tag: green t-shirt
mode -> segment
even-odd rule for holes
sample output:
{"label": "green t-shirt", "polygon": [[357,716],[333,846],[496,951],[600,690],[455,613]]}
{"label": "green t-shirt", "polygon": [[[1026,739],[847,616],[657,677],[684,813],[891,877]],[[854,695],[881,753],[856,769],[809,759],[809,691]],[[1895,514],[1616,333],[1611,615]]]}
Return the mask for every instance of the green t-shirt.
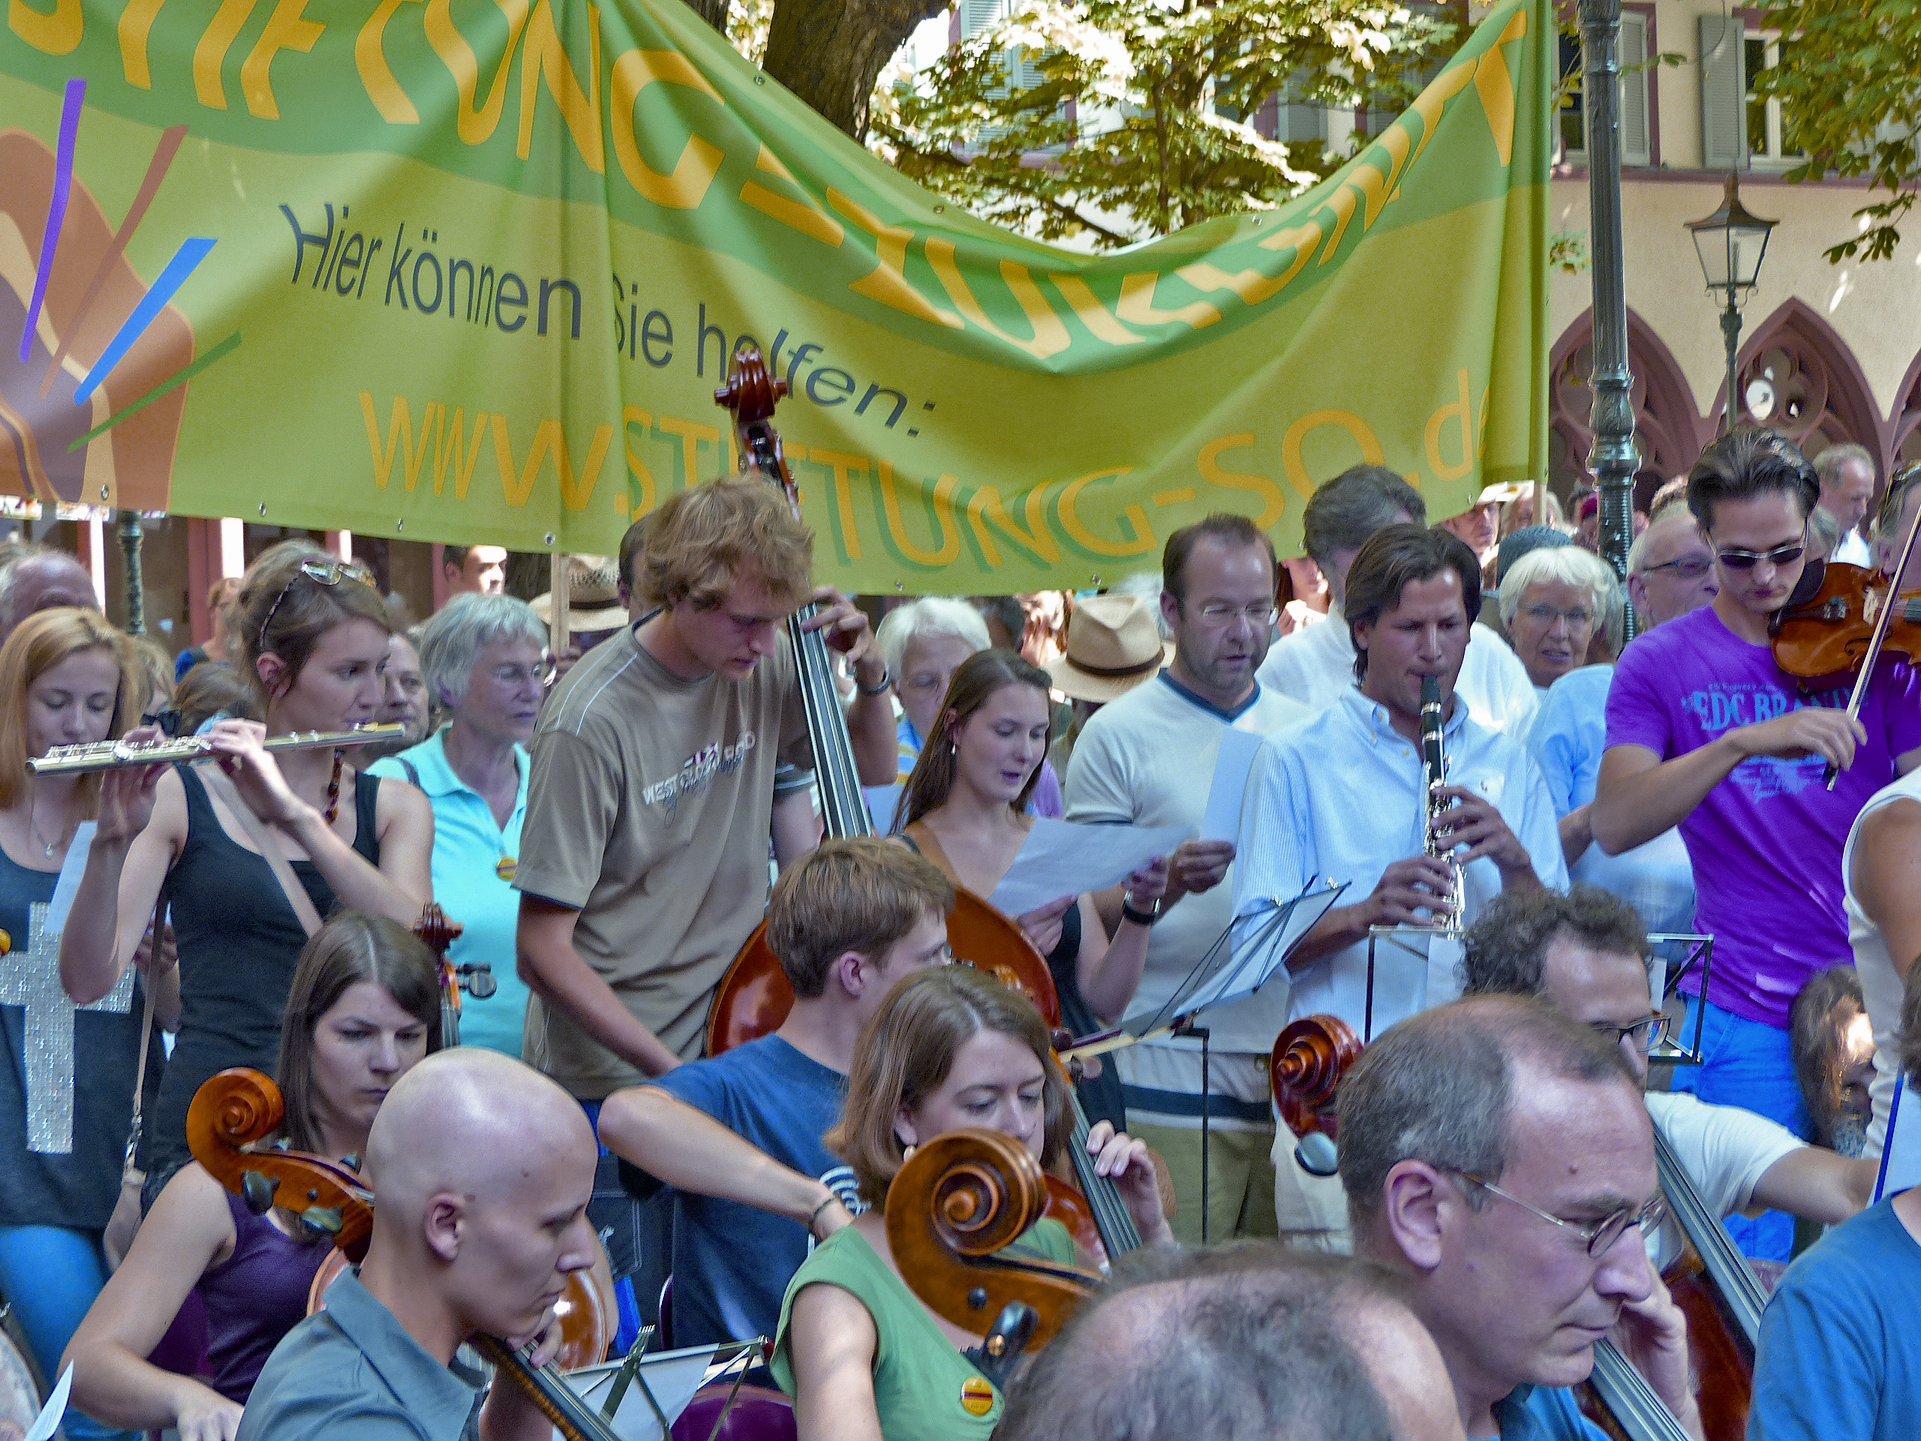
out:
{"label": "green t-shirt", "polygon": [[[856,1297],[870,1313],[878,1336],[872,1373],[875,1401],[884,1441],[987,1441],[1005,1406],[999,1391],[988,1385],[975,1366],[957,1350],[916,1297],[856,1228],[848,1225],[817,1247],[790,1281],[782,1307],[775,1354],[770,1367],[777,1382],[789,1395],[796,1391],[788,1345],[793,1300],[802,1288],[818,1282],[838,1286]],[[1015,1243],[1060,1264],[1075,1264],[1073,1241],[1062,1223],[1044,1218]],[[985,1385],[992,1403],[976,1415],[963,1402],[964,1387],[977,1396]]]}

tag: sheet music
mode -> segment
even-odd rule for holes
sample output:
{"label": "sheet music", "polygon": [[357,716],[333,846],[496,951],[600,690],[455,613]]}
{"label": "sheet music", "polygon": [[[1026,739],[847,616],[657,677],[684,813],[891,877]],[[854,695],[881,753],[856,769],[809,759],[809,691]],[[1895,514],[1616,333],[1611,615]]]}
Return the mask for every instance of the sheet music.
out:
{"label": "sheet music", "polygon": [[[720,1346],[706,1345],[646,1356],[622,1399],[611,1424],[623,1441],[667,1441],[648,1394],[671,1426],[707,1380]],[[617,1362],[563,1374],[568,1386],[597,1409],[602,1407],[620,1367]]]}
{"label": "sheet music", "polygon": [[1237,841],[1245,792],[1249,775],[1264,738],[1260,734],[1229,728],[1223,732],[1206,806],[1199,830],[1199,839]]}
{"label": "sheet music", "polygon": [[988,901],[1008,916],[1016,917],[1063,897],[1110,888],[1157,856],[1167,855],[1192,834],[1192,827],[1147,828],[1123,825],[1087,825],[1040,817],[1034,824],[1010,868]]}

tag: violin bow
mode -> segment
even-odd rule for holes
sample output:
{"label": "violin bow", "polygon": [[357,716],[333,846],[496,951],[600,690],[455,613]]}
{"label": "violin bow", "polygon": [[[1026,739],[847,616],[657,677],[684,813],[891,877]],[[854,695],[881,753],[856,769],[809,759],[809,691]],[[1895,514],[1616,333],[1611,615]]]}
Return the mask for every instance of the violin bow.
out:
{"label": "violin bow", "polygon": [[[1916,544],[1917,534],[1921,532],[1921,508],[1917,508],[1915,519],[1910,525],[1899,556],[1890,573],[1888,595],[1875,622],[1859,673],[1852,690],[1846,712],[1850,719],[1857,719],[1865,699],[1869,684],[1894,616],[1900,583]],[[1831,761],[1825,769],[1824,781],[1827,791],[1833,791],[1838,780],[1838,769]]]}

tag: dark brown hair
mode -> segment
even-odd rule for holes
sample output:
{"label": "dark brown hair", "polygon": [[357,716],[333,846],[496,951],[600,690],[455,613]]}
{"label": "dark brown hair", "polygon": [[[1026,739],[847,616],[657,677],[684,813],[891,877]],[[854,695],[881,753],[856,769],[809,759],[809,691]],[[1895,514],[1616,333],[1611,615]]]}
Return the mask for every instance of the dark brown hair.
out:
{"label": "dark brown hair", "polygon": [[1784,491],[1796,497],[1803,520],[1812,512],[1819,498],[1820,484],[1815,469],[1798,448],[1772,430],[1752,427],[1721,436],[1707,446],[1690,469],[1687,478],[1687,503],[1705,534],[1711,534],[1715,503],[1722,501],[1746,499],[1772,491]]}
{"label": "dark brown hair", "polygon": [[200,662],[187,672],[175,689],[174,704],[180,715],[180,735],[190,735],[217,713],[225,711],[230,718],[261,720],[259,687],[248,685],[245,678],[230,664],[208,660]]}
{"label": "dark brown hair", "polygon": [[[902,789],[895,816],[897,831],[942,805],[951,793],[955,772],[955,733],[959,725],[979,710],[995,692],[1015,684],[1039,689],[1045,698],[1051,683],[1048,674],[1013,650],[978,651],[955,670],[932,734],[926,736],[912,773]],[[1038,764],[1011,805],[1016,814],[1023,812],[1040,775]]]}
{"label": "dark brown hair", "polygon": [[877,961],[927,916],[945,916],[954,904],[954,886],[932,862],[898,844],[878,838],[828,839],[781,874],[773,889],[766,920],[766,937],[797,997],[814,998],[823,994],[830,966],[839,956],[850,951]]}
{"label": "dark brown hair", "polygon": [[1242,546],[1262,546],[1269,560],[1271,573],[1279,577],[1281,570],[1272,540],[1246,517],[1232,513],[1215,513],[1194,524],[1178,529],[1169,538],[1163,550],[1162,577],[1164,589],[1179,599],[1185,600],[1185,567],[1194,548],[1204,539],[1216,540],[1225,547]]}
{"label": "dark brown hair", "polygon": [[392,635],[392,620],[377,590],[353,573],[344,573],[332,586],[302,572],[304,562],[334,563],[336,559],[304,541],[286,541],[263,551],[249,568],[231,613],[240,646],[238,670],[259,691],[264,704],[274,699],[259,678],[258,660],[269,653],[280,658],[286,667],[280,693],[293,686],[322,637],[339,624],[356,619],[369,621],[385,635]]}
{"label": "dark brown hair", "polygon": [[294,1150],[317,1151],[321,1146],[312,1063],[314,1035],[319,1021],[355,983],[368,982],[381,986],[406,1011],[426,1026],[428,1054],[441,1047],[440,966],[433,952],[409,928],[385,916],[345,910],[326,922],[302,949],[292,981],[281,1027],[277,1079],[286,1107],[282,1133]]}
{"label": "dark brown hair", "polygon": [[1031,1001],[966,963],[915,971],[898,982],[863,1027],[856,1045],[842,1116],[823,1141],[853,1168],[861,1197],[873,1207],[884,1207],[887,1190],[902,1164],[904,1149],[893,1128],[901,1108],[915,1108],[945,1082],[961,1046],[975,1034],[990,1030],[1022,1040],[1041,1062],[1045,1073],[1043,1167],[1051,1166],[1071,1136],[1071,1110],[1065,1078],[1053,1056],[1047,1025]]}
{"label": "dark brown hair", "polygon": [[1574,884],[1565,895],[1544,887],[1504,892],[1494,898],[1473,924],[1465,939],[1462,975],[1464,994],[1544,995],[1547,950],[1551,942],[1564,931],[1595,951],[1637,958],[1645,968],[1652,953],[1641,919],[1633,906],[1595,885]]}
{"label": "dark brown hair", "polygon": [[1814,1123],[1816,1140],[1826,1145],[1844,1108],[1845,1066],[1842,1048],[1844,1037],[1855,1016],[1865,1013],[1865,997],[1854,967],[1839,964],[1816,973],[1805,984],[1792,1003],[1789,1028],[1790,1052],[1799,1087]]}
{"label": "dark brown hair", "polygon": [[1480,567],[1472,549],[1448,531],[1411,524],[1393,524],[1376,531],[1360,548],[1347,575],[1343,612],[1356,653],[1354,666],[1357,679],[1365,679],[1369,652],[1358,643],[1357,625],[1375,625],[1383,614],[1397,607],[1407,584],[1431,579],[1452,568],[1460,577],[1467,623],[1471,626],[1479,613],[1481,601]]}

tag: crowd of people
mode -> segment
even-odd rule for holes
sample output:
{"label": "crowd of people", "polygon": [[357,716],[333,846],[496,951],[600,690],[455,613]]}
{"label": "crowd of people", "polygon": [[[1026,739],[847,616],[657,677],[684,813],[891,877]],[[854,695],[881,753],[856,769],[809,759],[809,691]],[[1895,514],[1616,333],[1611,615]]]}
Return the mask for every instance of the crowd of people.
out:
{"label": "crowd of people", "polygon": [[[1851,676],[1797,677],[1776,658],[1771,625],[1823,559],[1891,568],[1921,506],[1921,467],[1880,488],[1867,452],[1833,445],[1813,462],[1766,430],[1719,439],[1639,517],[1623,584],[1545,486],[1495,486],[1439,525],[1404,477],[1366,464],[1325,480],[1302,514],[1305,556],[1283,560],[1252,522],[1217,514],[1167,537],[1159,571],[1090,595],[918,599],[866,608],[814,580],[813,538],[773,486],[729,477],[671,496],[605,557],[564,567],[572,643],[552,644],[553,597],[512,598],[499,547],[445,548],[445,605],[405,627],[364,571],[299,540],[275,544],[208,594],[212,633],[176,658],[106,622],[86,570],[58,552],[17,546],[0,559],[0,1290],[40,1376],[73,1367],[69,1438],[546,1437],[549,1416],[462,1346],[475,1335],[554,1355],[554,1306],[578,1274],[603,1275],[614,1299],[613,1351],[766,1338],[761,1380],[787,1394],[804,1441],[1061,1437],[1594,1438],[1579,1391],[1604,1340],[1682,1430],[1702,1439],[1727,1398],[1706,1394],[1665,1277],[1692,1251],[1655,1160],[1669,1155],[1772,1293],[1753,1370],[1749,1436],[1895,1438],[1921,1433],[1921,1395],[1900,1297],[1921,1295],[1921,1191],[1874,1199],[1900,1084],[1921,1072],[1921,676],[1887,658],[1848,707]],[[917,1150],[973,1129],[999,1133],[1056,1178],[1080,1177],[1101,1227],[1031,1217],[1000,1258],[1099,1282],[1053,1340],[1009,1375],[995,1341],[934,1303],[889,1214],[889,1189]],[[377,1199],[364,1259],[337,1275],[325,1216],[229,1191],[195,1156],[188,1109],[204,1082],[238,1066],[278,1081],[280,1144],[357,1167]],[[1093,856],[1112,826],[1188,835],[1112,884],[997,917],[989,904],[1043,817],[1064,821]],[[1337,1088],[1334,1164],[1314,1166],[1273,1096],[1269,1055],[1282,1028],[1311,1017],[1343,1023],[1363,1047]],[[1326,885],[1342,889],[1268,982],[1179,1026],[1110,1044],[1121,1019],[1168,1008],[1210,956],[1254,946],[1279,906]],[[62,745],[199,736],[187,760],[30,775],[25,762]],[[1230,730],[1254,750],[1234,838],[1200,836]],[[398,739],[284,750],[273,738],[397,722]],[[832,674],[808,677],[786,625],[807,604]],[[1671,998],[1663,937],[1713,938]],[[443,959],[412,929],[433,904],[459,924]],[[734,983],[757,946],[772,963],[744,1013]],[[1008,956],[949,940],[988,916]]]}

